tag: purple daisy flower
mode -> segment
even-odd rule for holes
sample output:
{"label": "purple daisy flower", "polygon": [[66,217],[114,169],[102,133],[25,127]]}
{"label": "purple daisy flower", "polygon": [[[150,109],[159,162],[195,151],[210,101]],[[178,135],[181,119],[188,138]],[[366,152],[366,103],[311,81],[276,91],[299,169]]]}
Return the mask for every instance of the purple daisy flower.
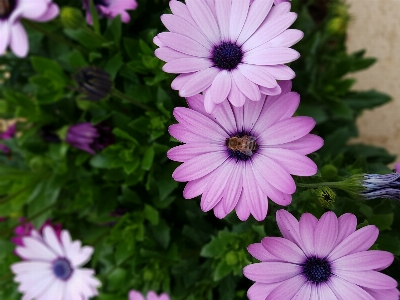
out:
{"label": "purple daisy flower", "polygon": [[347,213],[337,218],[333,212],[327,212],[319,220],[309,213],[303,214],[298,222],[290,213],[284,210],[279,210],[276,215],[278,225],[283,237],[266,237],[259,243],[253,244],[248,247],[250,254],[262,262],[245,266],[243,272],[246,277],[256,282],[248,291],[247,295],[250,300],[295,299],[326,299],[333,300],[354,299],[371,300],[375,299],[384,300],[398,300],[400,295],[397,289],[397,282],[392,278],[379,272],[389,266],[394,261],[394,256],[390,252],[375,250],[367,250],[376,242],[379,232],[376,226],[368,225],[356,231],[357,221],[353,214]]}
{"label": "purple daisy flower", "polygon": [[149,291],[146,296],[146,298],[144,298],[142,294],[139,292],[135,290],[131,290],[129,293],[129,300],[170,300],[170,298],[167,294],[163,293],[158,296],[154,291]]}
{"label": "purple daisy flower", "polygon": [[38,0],[34,1],[30,0],[2,0],[0,3],[0,55],[4,54],[5,50],[9,44],[12,51],[17,57],[24,57],[27,55],[29,46],[27,35],[20,21],[21,18],[32,20],[39,22],[45,22],[55,18],[59,13],[59,7],[50,0]]}
{"label": "purple daisy flower", "polygon": [[394,167],[394,171],[396,172],[399,172],[400,174],[400,162],[397,162]]}
{"label": "purple daisy flower", "polygon": [[[22,224],[18,226],[14,229],[15,237],[11,238],[11,242],[18,246],[24,246],[23,242],[23,238],[26,237],[32,236],[32,232],[34,228],[33,224],[29,222],[25,222],[25,218],[22,218],[19,220]],[[44,224],[40,227],[39,232],[41,234],[43,233],[43,229],[47,226],[51,226],[54,230],[59,240],[61,240],[61,236],[62,226],[60,223],[53,224],[50,220],[46,220]]]}
{"label": "purple daisy flower", "polygon": [[111,131],[111,127],[110,127],[103,123],[101,123],[95,126],[88,122],[70,126],[67,133],[65,141],[70,144],[74,147],[82,150],[94,155],[96,151],[100,151],[114,142],[114,137]]}
{"label": "purple daisy flower", "polygon": [[15,263],[11,265],[11,270],[15,274],[14,281],[19,283],[18,290],[24,294],[22,300],[50,300],[74,299],[87,300],[98,294],[97,288],[101,285],[99,280],[94,277],[94,270],[81,267],[91,259],[94,247],[82,246],[80,241],[72,241],[68,231],[62,230],[60,240],[51,226],[46,226],[43,230],[43,235],[33,229],[31,236],[22,238],[24,246],[20,246],[16,248],[16,252],[24,261]]}
{"label": "purple daisy flower", "polygon": [[[133,10],[137,8],[137,4],[136,0],[94,0],[94,3],[100,16],[106,17],[107,18],[112,19],[119,15],[121,16],[121,21],[124,23],[130,23],[130,15],[125,10]],[[86,10],[86,19],[89,24],[93,25],[92,17],[90,13],[89,4],[89,0],[83,0],[83,3]]]}
{"label": "purple daisy flower", "polygon": [[288,205],[291,201],[291,195],[296,191],[296,185],[290,174],[301,176],[311,176],[317,172],[317,167],[313,161],[306,156],[322,147],[323,141],[319,136],[309,134],[316,122],[308,116],[292,117],[299,104],[300,95],[291,91],[291,81],[280,81],[282,95],[270,96],[257,102],[249,101],[241,107],[236,107],[225,101],[209,115],[204,109],[202,95],[187,98],[189,108],[179,107],[174,109],[174,115],[179,123],[170,126],[169,131],[172,136],[185,144],[170,149],[166,155],[172,160],[184,163],[171,174],[175,180],[181,182],[188,182],[183,192],[184,198],[189,199],[202,195],[201,202],[201,210],[206,211],[213,209],[217,218],[223,218],[235,208],[240,220],[246,220],[251,213],[260,222],[267,214],[268,204],[267,197],[279,205]]}
{"label": "purple daisy flower", "polygon": [[229,0],[208,1],[187,0],[185,5],[177,0],[171,0],[170,5],[173,14],[162,15],[161,20],[170,32],[164,32],[157,35],[154,41],[160,48],[155,51],[156,56],[167,63],[163,67],[164,72],[180,74],[172,83],[172,88],[179,91],[180,96],[189,97],[203,92],[205,109],[209,114],[216,105],[228,99],[235,107],[242,107],[247,99],[258,101],[262,98],[262,94],[275,95],[280,94],[280,88],[276,80],[289,80],[295,77],[294,72],[284,64],[296,60],[299,56],[298,52],[289,48],[303,37],[302,31],[287,28],[293,24],[297,15],[290,11],[291,3],[282,3],[272,7],[274,0],[256,0],[250,4],[250,0],[233,1]]}

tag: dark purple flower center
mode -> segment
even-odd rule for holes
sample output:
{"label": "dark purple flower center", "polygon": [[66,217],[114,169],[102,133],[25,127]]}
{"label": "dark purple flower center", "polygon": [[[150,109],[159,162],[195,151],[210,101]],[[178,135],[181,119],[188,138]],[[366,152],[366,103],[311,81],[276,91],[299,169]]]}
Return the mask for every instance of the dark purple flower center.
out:
{"label": "dark purple flower center", "polygon": [[230,157],[234,158],[237,161],[245,161],[249,160],[254,153],[258,150],[258,145],[256,142],[256,138],[247,133],[243,132],[238,134],[237,134],[230,137],[225,140],[225,145],[227,146]]}
{"label": "dark purple flower center", "polygon": [[303,264],[302,263],[303,270],[303,274],[307,279],[308,281],[316,284],[325,282],[329,279],[332,274],[331,272],[331,268],[330,264],[326,258],[310,257],[309,256]]}
{"label": "dark purple flower center", "polygon": [[52,267],[53,272],[56,277],[64,281],[68,280],[71,276],[73,272],[73,268],[72,268],[69,260],[65,258],[58,258],[53,262]]}
{"label": "dark purple flower center", "polygon": [[17,3],[17,0],[0,0],[0,19],[7,19],[11,14],[15,8]]}
{"label": "dark purple flower center", "polygon": [[212,55],[212,60],[216,67],[226,70],[232,70],[236,68],[238,64],[242,61],[243,53],[240,47],[234,43],[228,42],[224,42],[216,47],[215,45]]}

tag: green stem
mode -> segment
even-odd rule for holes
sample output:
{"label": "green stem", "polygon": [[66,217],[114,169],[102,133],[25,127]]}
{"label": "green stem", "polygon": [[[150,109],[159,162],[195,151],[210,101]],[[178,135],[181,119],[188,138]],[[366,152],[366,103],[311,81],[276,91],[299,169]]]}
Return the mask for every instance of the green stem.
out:
{"label": "green stem", "polygon": [[153,111],[154,110],[150,107],[146,105],[141,103],[134,99],[126,95],[120,91],[114,88],[112,91],[112,95],[119,98],[126,100],[130,102],[136,106],[137,106],[145,110],[149,111]]}
{"label": "green stem", "polygon": [[343,187],[343,181],[338,181],[340,182],[330,182],[312,183],[308,184],[302,183],[297,183],[298,186],[308,188],[313,188],[326,187],[330,187],[342,189]]}
{"label": "green stem", "polygon": [[74,44],[60,36],[53,33],[44,28],[43,26],[37,23],[25,19],[21,21],[25,24],[23,25],[27,25],[36,30],[44,34],[55,41],[59,43],[62,43],[72,48],[77,48],[79,51],[84,52],[88,52],[79,46]]}

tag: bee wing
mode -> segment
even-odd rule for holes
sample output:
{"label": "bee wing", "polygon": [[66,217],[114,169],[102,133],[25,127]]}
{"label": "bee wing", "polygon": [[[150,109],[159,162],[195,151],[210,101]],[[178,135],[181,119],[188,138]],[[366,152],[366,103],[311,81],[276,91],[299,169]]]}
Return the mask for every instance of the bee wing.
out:
{"label": "bee wing", "polygon": [[247,149],[243,150],[245,151],[241,151],[246,155],[249,156],[253,156],[251,155],[253,154],[251,150]]}

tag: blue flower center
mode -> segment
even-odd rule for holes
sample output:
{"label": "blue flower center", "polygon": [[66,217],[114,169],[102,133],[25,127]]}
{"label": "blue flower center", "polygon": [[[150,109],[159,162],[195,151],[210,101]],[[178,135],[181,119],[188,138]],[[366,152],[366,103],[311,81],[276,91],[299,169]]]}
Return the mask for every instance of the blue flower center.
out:
{"label": "blue flower center", "polygon": [[258,149],[258,145],[256,142],[256,138],[244,132],[241,132],[226,139],[225,144],[227,147],[229,155],[237,161],[245,161],[250,160],[252,156]]}
{"label": "blue flower center", "polygon": [[11,14],[15,8],[17,3],[16,2],[18,1],[14,0],[0,0],[0,19],[7,19]]}
{"label": "blue flower center", "polygon": [[53,262],[52,267],[53,272],[56,277],[64,281],[68,280],[72,274],[73,272],[73,268],[72,268],[69,260],[65,258],[59,258]]}
{"label": "blue flower center", "polygon": [[317,284],[325,282],[329,279],[332,274],[331,272],[331,268],[330,264],[326,258],[310,257],[306,259],[306,261],[302,264],[303,270],[303,274],[307,279],[310,282]]}
{"label": "blue flower center", "polygon": [[243,53],[240,47],[234,43],[228,42],[223,42],[221,45],[215,46],[212,54],[212,60],[216,67],[225,70],[232,70],[236,68],[239,63],[241,63],[243,57]]}

